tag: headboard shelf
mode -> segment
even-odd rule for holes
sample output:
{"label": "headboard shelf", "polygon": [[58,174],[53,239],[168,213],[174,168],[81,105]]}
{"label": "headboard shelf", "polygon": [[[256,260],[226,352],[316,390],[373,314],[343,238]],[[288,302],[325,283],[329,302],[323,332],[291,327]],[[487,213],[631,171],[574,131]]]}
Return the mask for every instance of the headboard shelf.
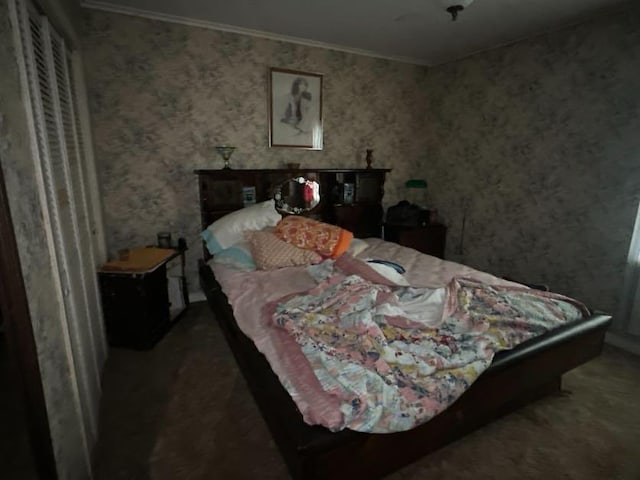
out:
{"label": "headboard shelf", "polygon": [[241,172],[242,174],[257,173],[290,173],[293,175],[303,172],[316,172],[339,173],[370,173],[379,172],[388,173],[392,169],[374,168],[368,169],[364,168],[360,169],[344,168],[320,168],[303,167],[294,169],[286,168],[262,169],[195,169],[194,173],[199,175],[203,174],[236,173]]}
{"label": "headboard shelf", "polygon": [[383,211],[382,202],[384,191],[385,176],[392,169],[307,168],[290,169],[285,167],[274,169],[198,169],[193,171],[199,177],[199,193],[202,228],[206,227],[223,216],[250,204],[265,201],[272,198],[275,187],[283,182],[300,175],[319,181],[321,198],[319,205],[310,212],[309,216],[328,223],[335,224],[353,232],[356,237],[381,237]]}

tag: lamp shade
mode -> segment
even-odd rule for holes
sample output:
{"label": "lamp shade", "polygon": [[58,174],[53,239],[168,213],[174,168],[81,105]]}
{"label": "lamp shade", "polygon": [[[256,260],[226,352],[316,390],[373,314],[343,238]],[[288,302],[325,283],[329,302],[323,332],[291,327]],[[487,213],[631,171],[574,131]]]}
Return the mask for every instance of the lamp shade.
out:
{"label": "lamp shade", "polygon": [[405,184],[406,188],[426,189],[427,188],[427,184],[426,180],[422,179],[408,179]]}

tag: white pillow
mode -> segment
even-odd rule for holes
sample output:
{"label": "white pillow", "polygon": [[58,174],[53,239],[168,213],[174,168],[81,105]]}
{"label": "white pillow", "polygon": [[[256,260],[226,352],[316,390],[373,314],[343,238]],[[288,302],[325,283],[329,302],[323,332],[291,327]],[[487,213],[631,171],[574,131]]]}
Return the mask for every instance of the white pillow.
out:
{"label": "white pillow", "polygon": [[274,226],[280,221],[282,217],[275,209],[275,201],[273,199],[238,210],[227,215],[219,219],[210,225],[200,234],[205,242],[210,253],[213,255],[244,240],[243,232],[250,230],[260,230],[266,227]]}
{"label": "white pillow", "polygon": [[370,245],[365,241],[358,238],[353,238],[347,250],[348,253],[355,257],[360,253],[366,249]]}
{"label": "white pillow", "polygon": [[401,286],[409,286],[409,284],[405,277],[391,266],[378,263],[369,262],[365,263],[371,268],[388,280],[396,285]]}

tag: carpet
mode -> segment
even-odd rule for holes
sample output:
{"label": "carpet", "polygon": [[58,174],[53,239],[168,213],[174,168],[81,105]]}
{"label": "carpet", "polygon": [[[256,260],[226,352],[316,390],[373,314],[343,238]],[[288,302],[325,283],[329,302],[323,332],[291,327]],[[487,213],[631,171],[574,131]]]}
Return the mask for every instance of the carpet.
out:
{"label": "carpet", "polygon": [[[112,348],[104,371],[99,440],[94,455],[95,479],[288,479],[287,470],[218,326],[206,303],[192,304],[186,314],[153,350],[143,352]],[[490,424],[434,453],[388,476],[388,480],[440,479],[445,480],[513,479],[640,480],[640,358],[606,345],[602,356],[564,375],[562,393],[545,398]]]}

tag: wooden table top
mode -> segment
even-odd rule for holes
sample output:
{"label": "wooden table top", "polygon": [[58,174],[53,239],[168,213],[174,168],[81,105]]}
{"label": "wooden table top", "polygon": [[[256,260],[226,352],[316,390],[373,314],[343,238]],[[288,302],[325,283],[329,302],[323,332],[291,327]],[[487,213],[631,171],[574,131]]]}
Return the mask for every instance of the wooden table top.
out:
{"label": "wooden table top", "polygon": [[101,266],[100,271],[107,272],[130,272],[143,273],[152,271],[156,268],[177,255],[178,251],[171,249],[166,249],[154,247],[130,249],[128,259],[124,260],[119,259],[110,261]]}

